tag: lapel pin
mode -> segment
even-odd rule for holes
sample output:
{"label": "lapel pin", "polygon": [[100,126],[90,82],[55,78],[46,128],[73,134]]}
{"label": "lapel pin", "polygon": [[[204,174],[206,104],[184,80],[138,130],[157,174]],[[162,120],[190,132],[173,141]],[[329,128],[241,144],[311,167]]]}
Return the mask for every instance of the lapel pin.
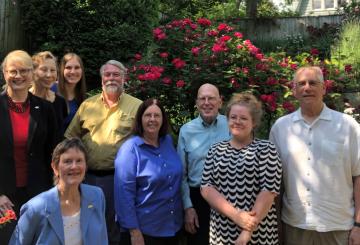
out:
{"label": "lapel pin", "polygon": [[33,108],[38,109],[39,109],[39,106],[36,106]]}
{"label": "lapel pin", "polygon": [[89,209],[94,207],[93,206],[91,203],[89,206],[88,204],[88,207]]}

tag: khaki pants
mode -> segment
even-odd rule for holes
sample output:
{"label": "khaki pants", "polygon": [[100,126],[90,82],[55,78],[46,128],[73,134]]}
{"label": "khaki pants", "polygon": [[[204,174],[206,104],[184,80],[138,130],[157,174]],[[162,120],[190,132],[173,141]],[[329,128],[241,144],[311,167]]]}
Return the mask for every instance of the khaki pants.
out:
{"label": "khaki pants", "polygon": [[341,231],[319,232],[311,230],[306,230],[294,227],[283,223],[283,227],[284,243],[286,245],[348,245],[348,242],[350,231]]}

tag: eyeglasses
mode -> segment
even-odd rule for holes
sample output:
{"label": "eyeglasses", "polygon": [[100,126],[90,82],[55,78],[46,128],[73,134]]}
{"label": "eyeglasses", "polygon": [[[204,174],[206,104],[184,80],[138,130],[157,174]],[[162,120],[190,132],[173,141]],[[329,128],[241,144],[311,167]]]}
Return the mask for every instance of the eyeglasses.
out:
{"label": "eyeglasses", "polygon": [[210,103],[215,103],[218,99],[217,97],[213,97],[209,96],[211,97],[198,97],[197,100],[201,103],[205,103],[206,101],[206,100]]}
{"label": "eyeglasses", "polygon": [[321,83],[321,82],[313,80],[308,80],[310,81],[301,81],[295,82],[296,87],[302,88],[306,86],[307,83],[310,87],[316,87],[320,85]]}
{"label": "eyeglasses", "polygon": [[21,77],[23,77],[27,76],[32,69],[15,69],[13,70],[9,70],[5,71],[9,74],[10,77],[16,77],[18,73]]}

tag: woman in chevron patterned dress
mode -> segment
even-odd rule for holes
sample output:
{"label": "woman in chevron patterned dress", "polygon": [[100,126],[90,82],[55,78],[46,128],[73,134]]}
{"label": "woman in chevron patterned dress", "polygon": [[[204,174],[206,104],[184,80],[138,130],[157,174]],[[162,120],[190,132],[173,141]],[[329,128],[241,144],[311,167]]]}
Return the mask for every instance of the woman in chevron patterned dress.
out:
{"label": "woman in chevron patterned dress", "polygon": [[210,222],[210,245],[227,245],[234,244],[238,245],[253,244],[274,245],[278,243],[277,217],[274,203],[274,199],[280,190],[281,176],[282,169],[280,160],[274,145],[268,141],[254,138],[254,128],[259,125],[262,113],[261,104],[253,95],[246,93],[234,95],[227,107],[228,125],[233,138],[228,141],[222,141],[213,145],[209,151],[205,163],[201,186],[201,192],[212,208]]}

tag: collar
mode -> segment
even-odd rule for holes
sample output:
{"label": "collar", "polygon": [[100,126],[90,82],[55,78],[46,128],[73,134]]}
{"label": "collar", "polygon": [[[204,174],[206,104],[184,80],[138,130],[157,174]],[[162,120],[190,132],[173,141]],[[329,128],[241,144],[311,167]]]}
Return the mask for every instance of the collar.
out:
{"label": "collar", "polygon": [[210,123],[210,124],[203,120],[203,119],[199,113],[198,119],[201,123],[203,127],[207,128],[212,126],[216,126],[218,121],[219,113],[218,113],[214,120]]}
{"label": "collar", "polygon": [[[319,121],[317,120],[322,120],[331,121],[332,119],[331,110],[324,104],[323,108],[320,114],[317,119],[314,120],[314,122]],[[301,113],[301,108],[298,109],[298,110],[293,113],[292,120],[293,122],[300,121],[300,120],[304,121],[304,119]]]}
{"label": "collar", "polygon": [[[107,107],[109,107],[105,101],[104,97],[104,93],[106,92],[102,91],[100,97],[101,100],[103,104]],[[118,105],[119,103],[120,105],[120,101],[123,96],[124,92],[122,92],[118,97],[117,102],[115,103],[113,107]]]}
{"label": "collar", "polygon": [[[134,142],[137,146],[146,145],[145,141],[144,140],[141,136],[136,135],[134,136],[133,137]],[[164,140],[165,140],[166,136],[162,136],[164,137],[160,137],[159,140],[159,145],[161,145]]]}

